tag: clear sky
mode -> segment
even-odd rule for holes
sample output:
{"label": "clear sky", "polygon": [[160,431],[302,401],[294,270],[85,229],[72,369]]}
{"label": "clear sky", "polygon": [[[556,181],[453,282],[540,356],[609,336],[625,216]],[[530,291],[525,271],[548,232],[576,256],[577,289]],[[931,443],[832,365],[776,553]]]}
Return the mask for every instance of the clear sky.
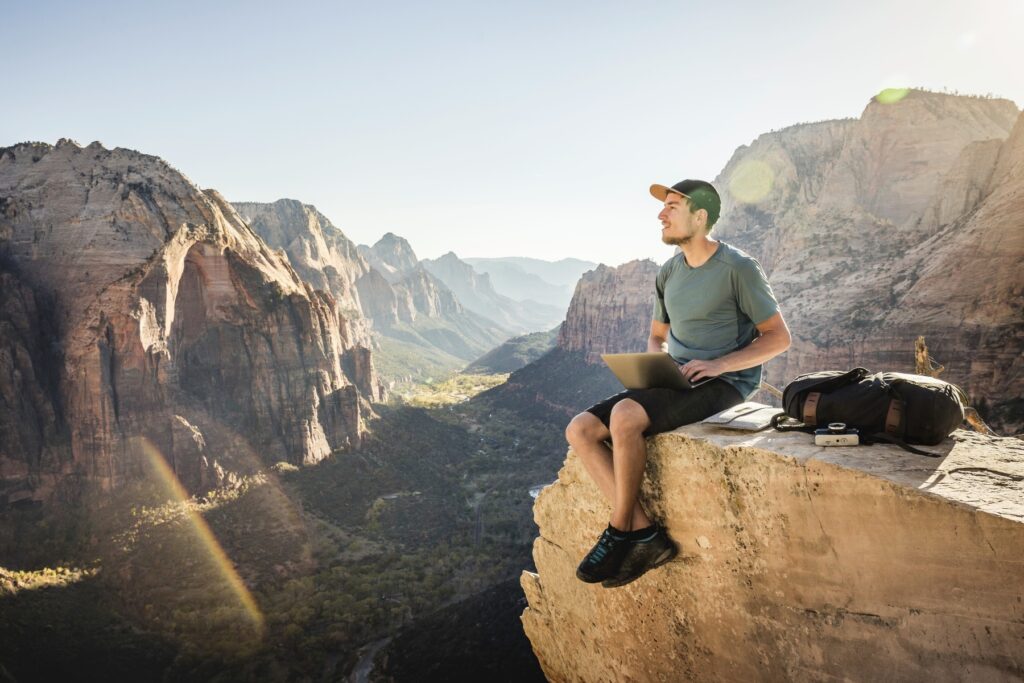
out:
{"label": "clear sky", "polygon": [[663,261],[672,251],[660,243],[659,206],[646,192],[650,183],[717,175],[737,147],[770,130],[801,122],[857,116],[882,87],[907,86],[1001,96],[1024,105],[1024,0],[808,2],[515,1],[419,2],[64,2],[0,0],[0,52],[4,96],[0,111],[0,147],[31,139],[55,143],[61,136],[160,155],[199,185],[220,190],[228,200],[268,201],[287,196],[314,204],[357,243],[372,243],[389,230],[407,238],[422,259],[454,251],[460,256],[576,257],[615,265],[641,256]]}

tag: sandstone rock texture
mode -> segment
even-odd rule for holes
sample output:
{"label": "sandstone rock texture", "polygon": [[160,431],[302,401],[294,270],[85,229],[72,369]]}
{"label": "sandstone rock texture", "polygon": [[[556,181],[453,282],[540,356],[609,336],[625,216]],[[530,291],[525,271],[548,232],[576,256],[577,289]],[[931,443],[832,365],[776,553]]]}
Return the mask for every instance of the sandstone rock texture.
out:
{"label": "sandstone rock texture", "polygon": [[858,119],[804,124],[765,134],[737,151],[715,182],[723,196],[723,216],[712,235],[757,256],[768,274],[795,337],[791,350],[767,365],[767,381],[780,386],[802,372],[862,365],[874,370],[912,370],[915,337],[925,335],[932,356],[947,369],[941,377],[964,387],[990,423],[1004,433],[1024,432],[1024,371],[1024,269],[1024,119],[1011,101],[911,91],[902,100],[887,104],[872,100]]}
{"label": "sandstone rock texture", "polygon": [[358,251],[356,245],[313,206],[289,199],[282,199],[272,203],[232,202],[233,206],[254,231],[273,249],[282,249],[298,275],[315,289],[329,292],[334,298],[345,351],[342,356],[342,368],[361,393],[375,401],[384,402],[387,392],[374,371],[372,357],[373,344],[370,321],[365,315],[360,301],[357,283],[369,273],[370,267]]}
{"label": "sandstone rock texture", "polygon": [[281,460],[312,464],[337,448],[359,442],[368,397],[358,392],[371,365],[359,350],[347,374],[342,363],[354,340],[333,296],[304,282],[281,253],[269,248],[216,191],[202,191],[162,160],[130,150],[62,140],[56,145],[29,142],[0,150],[0,277],[4,278],[0,304],[0,395],[12,401],[0,417],[0,502],[70,498],[87,483],[109,489],[138,474],[145,452],[159,452],[189,490],[200,490],[228,471],[244,471]]}
{"label": "sandstone rock texture", "polygon": [[655,280],[661,266],[649,260],[636,260],[614,268],[602,265],[584,274],[578,283],[558,337],[558,347],[568,352],[584,352],[588,363],[601,364],[600,353],[645,352],[653,311]]}
{"label": "sandstone rock texture", "polygon": [[537,573],[523,572],[522,585],[530,602],[521,619],[546,675],[550,681],[962,681],[1018,681],[1024,674],[1024,581],[1024,443],[1017,439],[988,437],[961,431],[936,448],[941,459],[912,455],[892,446],[825,448],[814,446],[809,435],[771,432],[752,434],[694,425],[649,439],[649,462],[641,497],[682,548],[677,559],[616,590],[577,581],[574,569],[606,524],[611,511],[571,450],[556,482],[541,491],[533,511],[541,532],[533,547]]}

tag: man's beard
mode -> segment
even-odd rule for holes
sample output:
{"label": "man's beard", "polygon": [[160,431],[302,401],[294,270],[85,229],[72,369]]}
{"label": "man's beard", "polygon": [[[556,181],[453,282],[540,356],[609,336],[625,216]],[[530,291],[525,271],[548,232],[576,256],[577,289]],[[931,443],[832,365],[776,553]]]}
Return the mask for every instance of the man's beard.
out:
{"label": "man's beard", "polygon": [[682,237],[671,237],[663,234],[662,239],[663,243],[674,246],[682,246],[690,243],[693,238],[693,235],[689,235]]}

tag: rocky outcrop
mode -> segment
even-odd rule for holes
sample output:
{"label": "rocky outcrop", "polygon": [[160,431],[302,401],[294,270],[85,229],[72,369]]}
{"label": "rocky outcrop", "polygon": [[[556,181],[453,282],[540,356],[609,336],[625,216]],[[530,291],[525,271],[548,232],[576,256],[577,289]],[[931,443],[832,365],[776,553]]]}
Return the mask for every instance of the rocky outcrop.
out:
{"label": "rocky outcrop", "polygon": [[18,414],[35,416],[41,447],[24,435],[18,438],[25,449],[0,445],[5,490],[31,489],[34,500],[48,500],[66,484],[70,494],[82,485],[117,486],[139,473],[145,453],[159,452],[192,491],[217,478],[216,470],[245,471],[281,460],[312,463],[340,447],[358,443],[367,402],[343,370],[342,360],[351,342],[343,332],[347,323],[332,295],[305,284],[283,256],[266,245],[216,191],[202,191],[160,159],[124,149],[107,150],[97,143],[84,147],[63,139],[55,146],[32,142],[0,149],[0,253],[16,271],[18,285],[4,286],[3,309],[11,324],[0,331],[0,348],[6,348],[18,371],[0,378],[0,393],[28,396]]}
{"label": "rocky outcrop", "polygon": [[602,265],[583,275],[578,284],[558,337],[558,348],[571,352],[583,352],[589,363],[601,363],[600,354],[605,353],[636,352],[645,351],[653,312],[655,282],[660,266],[649,260],[636,260],[614,268]]}
{"label": "rocky outcrop", "polygon": [[871,102],[859,120],[807,124],[763,135],[749,147],[740,147],[716,181],[723,194],[724,214],[713,235],[756,256],[765,268],[795,337],[791,350],[768,365],[769,382],[782,384],[803,371],[861,365],[874,369],[912,370],[914,339],[924,334],[933,356],[947,368],[943,377],[964,387],[989,421],[1010,434],[1024,430],[1024,417],[1018,399],[1024,392],[1020,361],[1024,348],[1024,279],[1019,264],[1024,254],[1024,179],[1021,117],[1011,102],[913,91],[896,103]]}
{"label": "rocky outcrop", "polygon": [[1024,553],[1024,446],[1018,439],[994,438],[958,431],[940,447],[942,460],[908,454],[893,446],[822,448],[811,445],[808,436],[792,433],[749,434],[694,425],[649,439],[649,462],[641,498],[682,547],[677,559],[616,590],[577,581],[574,569],[607,522],[610,509],[572,451],[556,482],[541,492],[533,510],[541,533],[533,546],[537,572],[523,572],[522,584],[530,604],[521,619],[547,678],[552,681],[659,680],[743,681],[894,680],[1018,680],[1024,673],[1018,646],[1024,635],[1024,597],[1019,579]]}
{"label": "rocky outcrop", "polygon": [[488,274],[477,273],[473,267],[460,259],[452,251],[436,259],[425,259],[420,262],[429,272],[446,285],[466,308],[508,330],[521,333],[549,329],[562,321],[564,311],[556,307],[534,302],[522,303],[497,293],[492,286]]}
{"label": "rocky outcrop", "polygon": [[404,274],[414,268],[418,262],[416,255],[408,241],[404,238],[389,232],[384,235],[373,246],[359,245],[358,252],[391,283],[402,278]]}
{"label": "rocky outcrop", "polygon": [[233,206],[250,226],[270,247],[283,250],[299,276],[313,287],[330,293],[335,300],[343,345],[342,368],[351,382],[358,387],[362,394],[376,401],[385,401],[386,393],[373,368],[371,328],[360,301],[357,283],[367,276],[371,268],[358,252],[356,245],[314,207],[292,199],[282,199],[272,203],[232,202]]}

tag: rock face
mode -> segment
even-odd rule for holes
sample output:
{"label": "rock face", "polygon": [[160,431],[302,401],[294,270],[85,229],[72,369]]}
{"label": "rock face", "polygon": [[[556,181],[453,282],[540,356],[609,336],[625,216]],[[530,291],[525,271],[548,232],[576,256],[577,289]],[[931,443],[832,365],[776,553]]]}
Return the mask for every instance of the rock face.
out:
{"label": "rock face", "polygon": [[649,260],[636,260],[615,268],[602,265],[583,275],[578,284],[559,334],[558,348],[571,352],[584,352],[589,363],[601,364],[600,353],[638,352],[645,351],[653,312],[655,282],[660,266]]}
{"label": "rock face", "polygon": [[42,500],[73,495],[83,484],[114,488],[138,472],[144,453],[159,452],[189,490],[201,490],[224,471],[242,471],[280,460],[311,464],[336,448],[359,441],[367,398],[357,388],[370,367],[364,353],[343,364],[346,351],[353,348],[348,321],[331,295],[305,284],[281,254],[269,249],[217,192],[202,191],[160,159],[124,149],[106,150],[97,142],[84,148],[64,139],[55,146],[29,142],[0,150],[0,247],[6,278],[0,300],[0,365],[14,370],[0,378],[0,395],[20,397],[13,417],[2,427],[5,437],[16,432],[17,439],[0,441],[1,486],[6,494]]}
{"label": "rock face", "polygon": [[372,319],[375,329],[413,354],[438,352],[454,360],[471,361],[510,337],[512,333],[490,320],[467,309],[453,292],[418,260],[407,240],[389,232],[371,247],[360,245],[357,251],[371,267],[355,282],[364,312]]}
{"label": "rock face", "polygon": [[362,394],[376,401],[385,401],[386,392],[373,369],[371,349],[373,345],[369,321],[363,314],[357,284],[371,269],[354,244],[322,214],[314,207],[295,200],[283,199],[271,203],[231,202],[233,206],[256,233],[272,248],[284,250],[290,263],[302,279],[313,287],[331,293],[336,303],[340,330],[346,350],[342,357],[342,368]]}
{"label": "rock face", "polygon": [[785,383],[801,372],[830,368],[913,369],[914,339],[924,334],[933,357],[947,367],[942,377],[963,386],[992,425],[1013,434],[1024,429],[1024,414],[1019,398],[1024,392],[1020,361],[1024,348],[1024,273],[1019,266],[1024,250],[1024,124],[1015,106],[1007,101],[910,91],[901,101],[887,104],[872,100],[859,119],[806,124],[763,135],[750,146],[739,148],[715,182],[723,196],[723,217],[712,234],[758,257],[768,274],[795,337],[792,349],[766,366],[772,383]]}
{"label": "rock face", "polygon": [[610,509],[572,451],[556,482],[541,492],[533,510],[541,532],[533,547],[537,573],[524,572],[521,580],[530,605],[522,615],[523,625],[549,681],[975,680],[1010,681],[1024,676],[1019,644],[1024,637],[1024,597],[1020,576],[1024,553],[1024,445],[1017,439],[985,437],[960,431],[940,446],[942,460],[908,454],[892,446],[829,449],[812,446],[807,436],[793,433],[744,434],[695,425],[649,439],[649,459],[642,500],[682,546],[677,559],[616,590],[577,581],[574,568],[607,522]]}
{"label": "rock face", "polygon": [[379,241],[372,246],[360,245],[358,249],[359,253],[390,282],[394,282],[402,278],[403,274],[417,266],[418,260],[413,249],[406,239],[389,232],[384,235]]}
{"label": "rock face", "polygon": [[477,273],[472,266],[458,258],[452,251],[437,259],[426,259],[420,262],[430,273],[443,282],[466,308],[504,328],[519,333],[549,329],[562,321],[565,312],[560,308],[534,302],[521,303],[495,292],[488,275]]}

